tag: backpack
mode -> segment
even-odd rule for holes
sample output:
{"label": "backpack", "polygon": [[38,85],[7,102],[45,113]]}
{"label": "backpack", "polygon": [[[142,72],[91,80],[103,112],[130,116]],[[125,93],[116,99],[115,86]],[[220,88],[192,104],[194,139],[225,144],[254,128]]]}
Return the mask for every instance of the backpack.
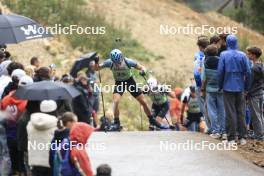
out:
{"label": "backpack", "polygon": [[[53,165],[54,166],[53,171],[53,176],[80,176],[80,174],[73,164],[71,163],[70,158],[70,140],[67,138],[65,138],[61,143],[55,152],[54,156]],[[65,151],[64,149],[66,148],[61,147],[63,146],[67,147]]]}

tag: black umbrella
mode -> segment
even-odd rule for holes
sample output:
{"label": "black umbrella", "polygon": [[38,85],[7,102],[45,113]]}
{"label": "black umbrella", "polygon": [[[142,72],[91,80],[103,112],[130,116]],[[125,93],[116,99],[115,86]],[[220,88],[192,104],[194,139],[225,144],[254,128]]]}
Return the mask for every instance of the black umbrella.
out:
{"label": "black umbrella", "polygon": [[15,92],[14,96],[20,99],[33,100],[70,100],[75,97],[76,97],[81,94],[80,93],[75,87],[65,84],[61,82],[45,81],[40,81],[27,86],[21,87]]}
{"label": "black umbrella", "polygon": [[75,77],[73,78],[77,77],[77,75],[78,71],[79,71],[84,68],[88,68],[89,67],[89,63],[92,61],[93,61],[97,54],[96,52],[92,52],[81,56],[81,57],[76,60],[72,68],[71,69],[70,73],[72,77]]}
{"label": "black umbrella", "polygon": [[0,44],[5,44],[18,43],[24,41],[41,38],[52,37],[52,35],[43,27],[32,19],[22,16],[18,15],[2,14],[0,10]]}

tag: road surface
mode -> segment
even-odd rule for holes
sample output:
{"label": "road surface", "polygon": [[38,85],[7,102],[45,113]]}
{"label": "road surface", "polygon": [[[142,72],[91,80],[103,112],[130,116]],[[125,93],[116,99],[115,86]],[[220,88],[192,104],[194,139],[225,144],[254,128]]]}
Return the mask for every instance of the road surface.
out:
{"label": "road surface", "polygon": [[[231,146],[224,148],[225,145],[219,144],[219,141],[212,139],[204,134],[188,132],[132,132],[110,133],[104,133],[102,132],[93,134],[89,143],[89,155],[91,159],[94,171],[99,164],[106,163],[112,167],[113,172],[113,176],[188,176],[264,176],[264,169],[258,167],[244,159],[238,152],[234,151],[237,146]],[[220,145],[217,148],[216,144]]]}

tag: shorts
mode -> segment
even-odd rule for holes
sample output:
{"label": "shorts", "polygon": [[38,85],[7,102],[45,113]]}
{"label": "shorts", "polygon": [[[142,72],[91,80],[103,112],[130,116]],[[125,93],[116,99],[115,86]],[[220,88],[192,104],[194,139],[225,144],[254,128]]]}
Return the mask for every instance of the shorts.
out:
{"label": "shorts", "polygon": [[114,94],[117,93],[121,95],[122,96],[126,89],[127,90],[128,90],[132,96],[136,98],[137,97],[142,94],[141,88],[137,87],[137,85],[133,77],[130,77],[128,80],[124,81],[116,81],[115,84],[114,92],[113,92]]}
{"label": "shorts", "polygon": [[166,102],[160,105],[152,104],[152,106],[151,113],[153,117],[157,117],[158,116],[162,118],[165,118],[167,113],[169,110],[169,102]]}

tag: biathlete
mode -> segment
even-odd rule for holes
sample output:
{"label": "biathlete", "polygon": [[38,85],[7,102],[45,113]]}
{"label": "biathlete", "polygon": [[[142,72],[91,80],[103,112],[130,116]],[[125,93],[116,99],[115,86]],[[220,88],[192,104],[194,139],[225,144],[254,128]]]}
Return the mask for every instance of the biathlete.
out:
{"label": "biathlete", "polygon": [[[147,88],[146,86],[143,90],[145,95],[146,93],[150,98],[152,102],[152,107],[151,109],[152,115],[155,119],[155,120],[161,124],[161,129],[169,129],[167,128],[175,129],[175,127],[171,126],[170,125],[168,121],[166,122],[169,124],[163,125],[163,123],[162,123],[167,114],[169,110],[169,103],[168,96],[172,98],[175,98],[175,96],[168,86],[163,85],[159,85],[157,80],[154,78],[152,77],[147,80]],[[152,130],[153,130],[156,128],[152,125],[150,125],[149,129]]]}
{"label": "biathlete", "polygon": [[99,57],[95,58],[96,65],[96,69],[97,71],[104,68],[108,68],[112,71],[115,82],[115,88],[113,94],[113,102],[114,122],[113,131],[119,131],[123,128],[120,124],[119,114],[119,103],[123,94],[125,92],[126,88],[130,93],[143,107],[145,113],[149,119],[150,124],[159,128],[163,128],[161,126],[155,119],[151,114],[151,112],[146,102],[143,94],[141,89],[137,87],[137,85],[134,79],[132,68],[139,70],[141,75],[145,75],[146,73],[146,68],[135,61],[131,59],[125,57],[119,49],[115,49],[110,52],[110,58],[106,60],[101,64],[99,64]]}

